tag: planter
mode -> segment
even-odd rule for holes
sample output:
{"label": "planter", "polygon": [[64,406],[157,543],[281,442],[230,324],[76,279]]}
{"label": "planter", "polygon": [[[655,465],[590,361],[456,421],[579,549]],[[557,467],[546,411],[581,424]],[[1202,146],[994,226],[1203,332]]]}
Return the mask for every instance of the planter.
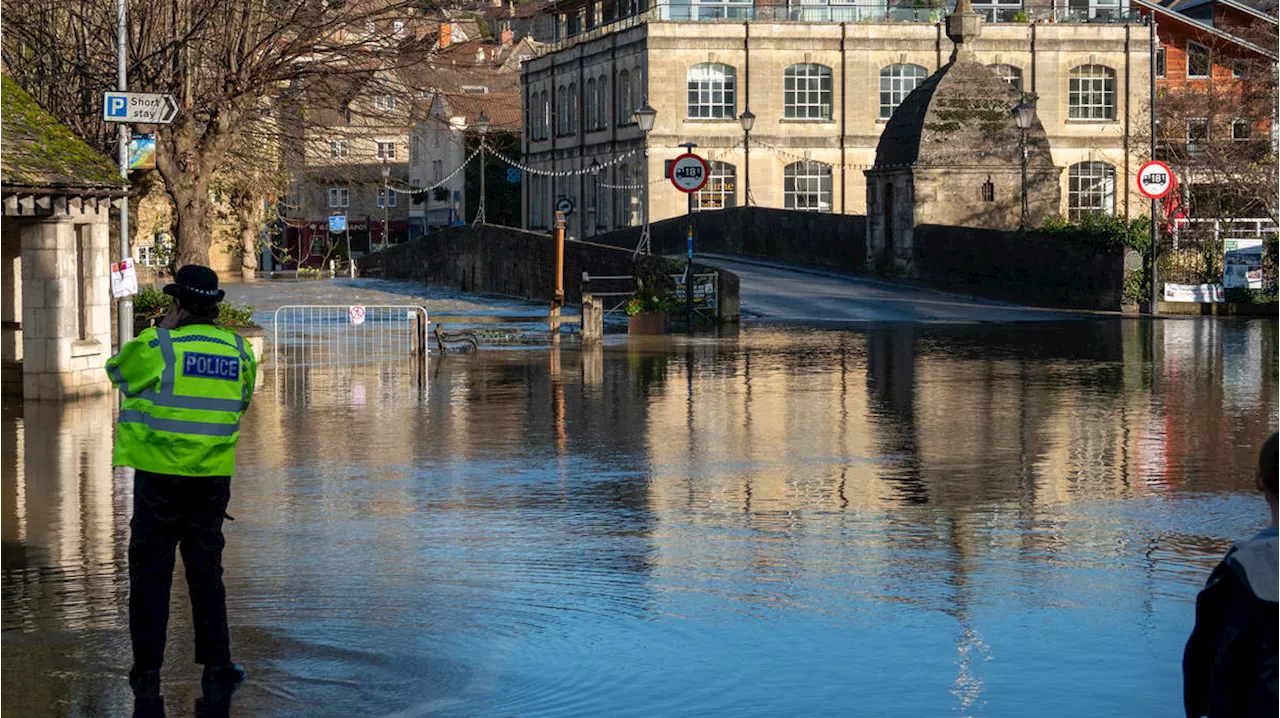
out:
{"label": "planter", "polygon": [[668,312],[642,312],[628,317],[628,335],[661,335],[666,333],[668,317]]}

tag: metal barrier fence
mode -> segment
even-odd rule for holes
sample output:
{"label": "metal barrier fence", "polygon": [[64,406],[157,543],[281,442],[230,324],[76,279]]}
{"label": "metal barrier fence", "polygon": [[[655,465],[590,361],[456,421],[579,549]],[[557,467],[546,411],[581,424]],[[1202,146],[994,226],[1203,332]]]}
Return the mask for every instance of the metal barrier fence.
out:
{"label": "metal barrier fence", "polygon": [[340,375],[350,374],[353,368],[372,369],[385,374],[403,375],[409,381],[424,385],[429,344],[427,339],[428,315],[424,307],[411,305],[286,305],[277,309],[273,316],[273,363],[278,385],[302,384],[313,385],[320,376],[327,374],[323,383],[327,385]]}
{"label": "metal barrier fence", "polygon": [[[628,301],[635,291],[636,279],[633,275],[602,276],[590,275],[584,271],[583,276],[584,292],[589,291],[593,297],[602,299],[605,314],[616,313],[625,313]],[[714,272],[694,273],[694,311],[700,314],[710,314],[714,316],[717,310],[719,295],[719,272]],[[670,299],[675,304],[675,311],[683,310],[685,299],[684,275],[674,274],[669,276],[673,283]]]}
{"label": "metal barrier fence", "polygon": [[1269,219],[1248,218],[1230,219],[1191,219],[1186,221],[1174,232],[1161,235],[1161,281],[1182,284],[1223,283],[1225,255],[1240,240],[1262,241],[1262,275],[1260,279],[1263,288],[1275,288],[1277,280],[1277,272],[1274,243],[1280,232]]}

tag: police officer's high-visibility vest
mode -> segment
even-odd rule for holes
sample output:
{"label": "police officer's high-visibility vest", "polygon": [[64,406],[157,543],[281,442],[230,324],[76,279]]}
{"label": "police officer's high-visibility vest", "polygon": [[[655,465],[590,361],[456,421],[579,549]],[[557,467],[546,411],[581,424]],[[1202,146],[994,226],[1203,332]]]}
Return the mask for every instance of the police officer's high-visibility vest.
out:
{"label": "police officer's high-visibility vest", "polygon": [[175,329],[148,329],[122,347],[121,351],[107,362],[106,369],[112,381],[124,394],[118,421],[113,460],[115,466],[131,466],[148,472],[189,476],[228,476],[234,473],[240,419],[250,402],[256,377],[256,362],[251,349],[241,336],[212,325],[198,324]]}

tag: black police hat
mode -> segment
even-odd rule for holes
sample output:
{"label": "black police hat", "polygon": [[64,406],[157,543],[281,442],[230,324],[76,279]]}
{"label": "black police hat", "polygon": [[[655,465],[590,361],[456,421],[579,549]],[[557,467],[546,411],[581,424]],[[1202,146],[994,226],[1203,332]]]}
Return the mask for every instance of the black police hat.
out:
{"label": "black police hat", "polygon": [[179,269],[175,276],[175,282],[164,287],[164,293],[178,298],[191,304],[207,304],[219,302],[224,298],[225,292],[218,288],[218,278],[216,272],[207,267],[199,265],[186,265]]}

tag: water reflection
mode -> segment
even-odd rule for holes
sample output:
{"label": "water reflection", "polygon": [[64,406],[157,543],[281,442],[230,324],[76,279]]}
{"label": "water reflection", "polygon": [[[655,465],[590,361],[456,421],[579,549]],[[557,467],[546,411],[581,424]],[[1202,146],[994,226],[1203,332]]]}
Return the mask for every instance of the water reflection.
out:
{"label": "water reflection", "polygon": [[[1197,588],[1229,538],[1250,534],[1266,513],[1250,492],[1254,444],[1276,423],[1276,328],[1267,322],[1193,322],[967,326],[878,325],[854,332],[771,327],[720,339],[655,339],[590,348],[496,349],[432,362],[423,392],[397,366],[308,367],[296,390],[264,391],[245,421],[225,559],[234,650],[252,672],[233,709],[248,715],[341,714],[810,714],[864,712],[918,715],[1130,714],[1178,710],[1177,662]],[[30,714],[117,712],[127,704],[124,564],[130,487],[109,469],[111,401],[57,408],[29,404],[3,425],[3,477],[5,705]],[[170,710],[181,714],[198,697],[185,609],[174,614],[166,676]]]}

